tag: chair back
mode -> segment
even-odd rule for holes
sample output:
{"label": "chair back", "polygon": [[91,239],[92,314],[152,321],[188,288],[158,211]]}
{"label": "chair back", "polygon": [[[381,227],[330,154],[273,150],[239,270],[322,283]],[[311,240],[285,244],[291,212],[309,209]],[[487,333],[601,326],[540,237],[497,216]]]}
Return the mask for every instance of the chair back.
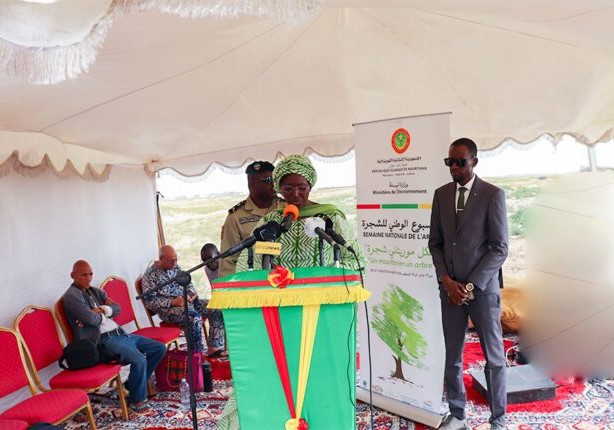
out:
{"label": "chair back", "polygon": [[5,430],[27,430],[30,426],[26,421],[20,420],[8,419],[0,418],[0,429]]}
{"label": "chair back", "polygon": [[62,296],[56,302],[54,306],[54,314],[58,322],[66,340],[68,343],[72,342],[74,338],[74,334],[66,316]]}
{"label": "chair back", "polygon": [[33,382],[29,374],[26,369],[24,354],[19,335],[16,331],[8,328],[0,327],[0,375],[3,375],[0,379],[0,398],[8,395],[26,386],[28,386],[33,395],[35,392]]}
{"label": "chair back", "polygon": [[61,356],[63,352],[63,345],[58,326],[51,309],[30,305],[23,309],[14,322],[14,328],[18,332],[25,343],[26,347],[26,354],[36,370],[42,369],[57,361]]}
{"label": "chair back", "polygon": [[[149,310],[145,304],[145,303],[142,299],[141,302],[148,318],[150,323],[151,327],[156,327],[153,317],[155,313]],[[137,295],[142,296],[142,276],[140,276],[136,279],[135,283],[135,287],[137,294]]]}
{"label": "chair back", "polygon": [[140,329],[138,322],[135,315],[126,281],[120,277],[110,276],[105,279],[101,285],[101,289],[105,291],[110,299],[119,304],[121,311],[118,315],[113,317],[113,319],[118,325],[122,326],[126,324],[134,322],[137,328]]}

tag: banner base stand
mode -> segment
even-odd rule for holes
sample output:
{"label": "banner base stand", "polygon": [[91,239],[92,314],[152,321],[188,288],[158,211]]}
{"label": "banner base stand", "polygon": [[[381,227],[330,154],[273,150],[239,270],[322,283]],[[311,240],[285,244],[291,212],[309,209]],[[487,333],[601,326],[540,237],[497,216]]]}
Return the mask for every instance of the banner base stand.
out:
{"label": "banner base stand", "polygon": [[[372,393],[373,405],[380,408],[419,423],[424,424],[433,428],[438,428],[443,419],[444,415],[429,411],[376,393]],[[356,395],[357,399],[365,403],[369,404],[370,395],[368,390],[358,387],[356,389]]]}

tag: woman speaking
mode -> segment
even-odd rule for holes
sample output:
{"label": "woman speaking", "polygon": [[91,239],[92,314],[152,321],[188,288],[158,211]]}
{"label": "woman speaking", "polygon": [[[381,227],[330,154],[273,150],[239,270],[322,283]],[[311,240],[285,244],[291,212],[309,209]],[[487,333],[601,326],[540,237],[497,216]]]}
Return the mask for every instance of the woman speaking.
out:
{"label": "woman speaking", "polygon": [[[359,269],[357,259],[364,267],[364,258],[357,241],[354,226],[350,226],[343,213],[333,204],[319,204],[310,200],[310,193],[317,180],[317,174],[309,159],[301,155],[290,155],[279,162],[272,174],[275,190],[280,193],[288,204],[295,205],[299,210],[298,219],[292,223],[288,231],[283,234],[275,241],[281,243],[281,254],[275,259],[275,263],[290,268],[320,266],[320,255],[322,255],[322,266],[335,266],[335,257],[333,247],[325,243],[320,254],[320,237],[314,232],[316,226],[324,230],[326,225],[346,240],[348,245],[356,251],[356,259],[346,247],[340,247],[339,266],[355,270]],[[269,213],[260,220],[259,225],[263,225],[270,221],[275,221],[281,224],[284,218],[283,211],[278,210]],[[237,272],[248,270],[247,251],[243,251],[239,258],[237,265]],[[261,255],[255,255],[253,268],[257,270],[262,268],[262,259]]]}
{"label": "woman speaking", "polygon": [[[340,247],[338,266],[355,271],[364,266],[364,258],[356,238],[355,227],[349,225],[344,214],[333,204],[319,204],[310,200],[310,191],[316,182],[317,176],[315,169],[307,157],[299,155],[290,155],[279,162],[272,174],[275,190],[282,194],[288,205],[294,205],[298,210],[298,218],[275,241],[281,243],[281,252],[272,263],[291,269],[300,267],[331,266],[336,265],[336,256],[332,246],[328,244],[322,245],[319,237],[315,232],[315,226],[324,231],[334,231],[347,241],[346,247]],[[239,428],[239,421],[236,400],[233,393],[226,405],[224,411],[217,424],[219,430],[235,430]],[[273,220],[281,225],[286,224],[283,211],[278,210],[269,213],[259,220],[257,228]],[[237,272],[248,270],[248,250],[243,250],[237,262]],[[262,256],[257,254],[254,257],[253,268],[257,270],[262,269]],[[354,254],[346,248],[353,248]]]}

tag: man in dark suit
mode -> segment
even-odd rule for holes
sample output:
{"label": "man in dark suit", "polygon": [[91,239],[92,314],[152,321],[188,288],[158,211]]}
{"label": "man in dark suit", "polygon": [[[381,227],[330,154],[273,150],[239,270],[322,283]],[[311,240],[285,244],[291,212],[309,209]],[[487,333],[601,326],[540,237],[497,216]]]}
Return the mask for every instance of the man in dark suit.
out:
{"label": "man in dark suit", "polygon": [[508,234],[505,196],[502,190],[478,178],[472,171],[478,162],[476,144],[470,139],[462,138],[453,142],[449,148],[449,157],[443,161],[449,168],[453,181],[437,189],[434,195],[431,219],[429,245],[439,285],[446,354],[444,380],[450,412],[439,428],[447,430],[458,430],[467,428],[465,414],[466,394],[463,382],[463,368],[462,355],[469,316],[478,334],[486,360],[485,374],[489,396],[488,400],[491,413],[490,422],[492,430],[505,429],[505,416],[507,401],[505,382],[505,371],[506,363],[502,337],[500,299],[500,269],[508,254]]}

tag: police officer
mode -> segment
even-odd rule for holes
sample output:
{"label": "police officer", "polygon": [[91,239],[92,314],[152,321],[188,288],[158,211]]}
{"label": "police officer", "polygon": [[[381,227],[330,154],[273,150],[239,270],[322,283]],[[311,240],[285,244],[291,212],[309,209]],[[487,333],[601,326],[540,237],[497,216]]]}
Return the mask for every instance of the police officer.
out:
{"label": "police officer", "polygon": [[[246,171],[248,182],[249,196],[229,210],[221,232],[221,247],[222,251],[250,236],[260,218],[271,211],[285,208],[285,202],[277,196],[273,187],[272,173],[274,165],[266,161],[256,161],[247,166]],[[234,273],[239,253],[222,260],[219,267],[219,276],[226,276]]]}

